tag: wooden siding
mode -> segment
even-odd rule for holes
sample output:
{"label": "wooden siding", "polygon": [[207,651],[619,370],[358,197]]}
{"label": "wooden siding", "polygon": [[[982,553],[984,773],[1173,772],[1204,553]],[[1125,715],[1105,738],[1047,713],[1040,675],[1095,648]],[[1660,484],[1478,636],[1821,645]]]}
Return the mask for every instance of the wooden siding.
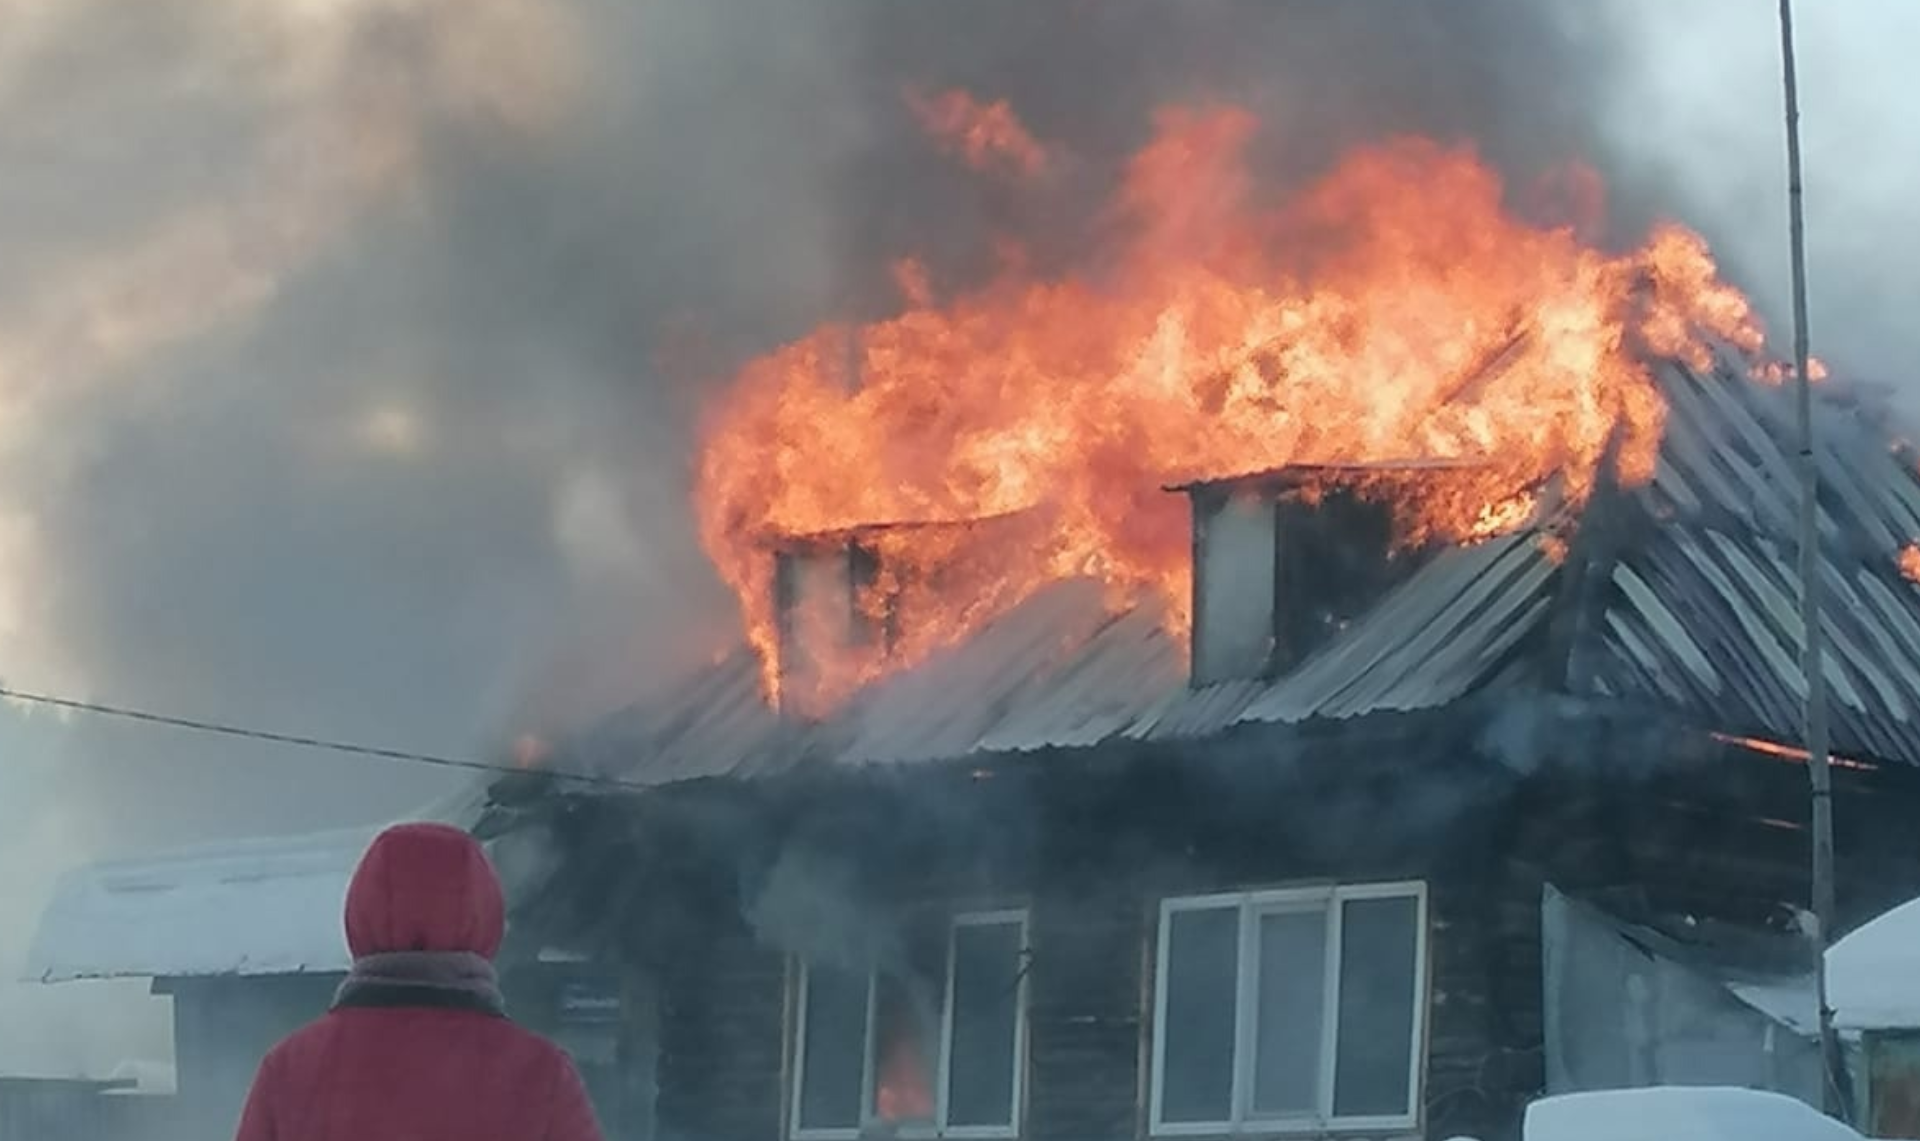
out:
{"label": "wooden siding", "polygon": [[783,1135],[783,1086],[787,992],[785,956],[758,944],[744,928],[719,930],[702,958],[685,960],[669,969],[662,981],[657,1114],[663,1137],[710,1141],[770,1141]]}
{"label": "wooden siding", "polygon": [[[1030,907],[1033,958],[1029,983],[1028,1067],[1021,1135],[1025,1141],[1123,1141],[1145,1137],[1145,1060],[1157,901],[1170,895],[1307,882],[1419,879],[1429,884],[1430,980],[1421,1135],[1514,1141],[1524,1105],[1544,1086],[1540,890],[1548,882],[1627,911],[1782,930],[1805,892],[1804,769],[1733,751],[1702,770],[1602,779],[1585,772],[1494,774],[1438,741],[1398,750],[1353,743],[1316,753],[1314,767],[1047,757],[1005,765],[987,776],[925,770],[837,786],[784,789],[761,799],[760,866],[785,844],[836,845],[869,877],[870,904],[885,914],[1017,904]],[[662,1137],[710,1141],[779,1141],[784,1137],[789,1063],[787,956],[747,929],[737,897],[715,904],[716,884],[755,882],[751,867],[737,875],[698,874],[698,890],[677,901],[603,884],[604,899],[621,899],[628,937],[642,941],[662,983],[658,1115]],[[1920,853],[1907,824],[1920,800],[1910,779],[1843,776],[1842,894],[1853,922],[1889,901],[1920,892]],[[687,869],[732,858],[718,847],[695,859],[689,837],[675,836],[675,857]],[[616,845],[593,856],[596,870],[621,865],[661,867]]]}

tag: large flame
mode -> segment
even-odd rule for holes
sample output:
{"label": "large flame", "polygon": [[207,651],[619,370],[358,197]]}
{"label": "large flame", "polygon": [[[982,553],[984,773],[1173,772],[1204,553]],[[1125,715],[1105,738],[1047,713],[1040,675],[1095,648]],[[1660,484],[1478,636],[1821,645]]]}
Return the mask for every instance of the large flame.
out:
{"label": "large flame", "polygon": [[1648,351],[1704,363],[1708,334],[1757,351],[1761,335],[1744,296],[1721,281],[1701,239],[1677,226],[1661,226],[1637,250],[1613,256],[1582,243],[1573,228],[1530,225],[1505,207],[1501,182],[1471,151],[1407,137],[1356,150],[1291,200],[1263,199],[1242,158],[1258,124],[1241,109],[1166,111],[1151,142],[1132,159],[1111,206],[1112,256],[1101,276],[1037,280],[1016,263],[984,287],[938,300],[917,267],[903,277],[904,311],[860,328],[828,327],[748,363],[709,422],[697,493],[704,546],[732,588],[776,686],[772,569],[765,539],[889,523],[958,522],[1009,515],[996,542],[953,529],[869,532],[904,620],[887,663],[866,659],[826,683],[839,694],[884,666],[908,664],[1053,579],[1091,574],[1109,584],[1116,605],[1152,591],[1184,633],[1191,546],[1185,502],[1161,489],[1170,481],[1314,464],[1446,458],[1478,463],[1468,486],[1397,502],[1405,537],[1470,539],[1524,521],[1533,492],[1555,477],[1559,494],[1577,503],[1588,493],[1617,426],[1619,475],[1631,482],[1651,477],[1663,428],[1665,405],[1643,361]]}

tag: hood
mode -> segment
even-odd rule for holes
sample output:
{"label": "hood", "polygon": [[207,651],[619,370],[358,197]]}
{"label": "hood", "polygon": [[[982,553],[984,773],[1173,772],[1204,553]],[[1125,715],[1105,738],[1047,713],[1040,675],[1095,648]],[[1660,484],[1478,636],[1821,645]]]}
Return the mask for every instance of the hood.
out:
{"label": "hood", "polygon": [[491,958],[497,953],[504,933],[504,899],[500,880],[480,844],[458,828],[437,824],[404,824],[387,829],[375,839],[358,866],[347,893],[345,923],[348,946],[355,959],[377,954],[418,951],[467,952]]}

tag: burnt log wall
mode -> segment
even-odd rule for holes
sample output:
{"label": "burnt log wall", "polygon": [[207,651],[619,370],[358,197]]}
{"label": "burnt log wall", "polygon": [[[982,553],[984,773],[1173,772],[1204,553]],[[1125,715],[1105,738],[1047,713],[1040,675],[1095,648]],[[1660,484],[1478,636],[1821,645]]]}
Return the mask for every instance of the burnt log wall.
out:
{"label": "burnt log wall", "polygon": [[785,959],[778,951],[759,945],[747,930],[715,930],[713,940],[700,957],[690,958],[663,972],[656,1114],[663,1138],[693,1141],[771,1141],[784,1136],[783,1101],[787,989]]}
{"label": "burnt log wall", "polygon": [[[1804,769],[1743,755],[1719,759],[1709,779],[1597,780],[1576,773],[1487,780],[1453,764],[1387,753],[1319,758],[1313,778],[1232,776],[1230,785],[1174,765],[1102,773],[1052,757],[1035,763],[1044,776],[935,787],[930,773],[914,798],[939,805],[937,827],[891,799],[872,808],[914,844],[860,832],[850,812],[832,828],[892,880],[901,907],[1029,906],[1034,955],[1028,989],[1028,1063],[1022,1136],[1033,1141],[1144,1138],[1156,904],[1165,896],[1306,882],[1419,879],[1428,883],[1430,979],[1422,1135],[1517,1140],[1524,1105],[1544,1087],[1540,890],[1551,882],[1610,906],[1780,929],[1784,903],[1805,898]],[[789,1027],[786,958],[736,920],[684,941],[663,966],[658,1115],[664,1136],[699,1141],[777,1141],[784,1136]],[[1920,890],[1920,845],[1910,833],[1920,789],[1841,775],[1841,892],[1850,923]],[[943,848],[926,838],[937,831],[956,839]]]}
{"label": "burnt log wall", "polygon": [[1118,893],[1088,898],[1051,892],[1036,898],[1031,929],[1034,954],[1029,994],[1027,1137],[1038,1138],[1134,1137],[1138,1118],[1142,1029],[1143,913],[1138,901]]}

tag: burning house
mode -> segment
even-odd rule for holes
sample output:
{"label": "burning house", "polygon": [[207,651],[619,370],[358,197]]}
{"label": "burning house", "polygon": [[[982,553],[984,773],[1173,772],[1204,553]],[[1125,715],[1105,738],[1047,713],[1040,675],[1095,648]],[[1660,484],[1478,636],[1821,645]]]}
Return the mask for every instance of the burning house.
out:
{"label": "burning house", "polygon": [[[1473,154],[1411,139],[1359,150],[1285,202],[1262,202],[1240,156],[1256,125],[1244,112],[1169,112],[1124,173],[1099,274],[1045,278],[1009,243],[993,280],[944,298],[925,266],[900,263],[901,311],[856,329],[829,326],[748,363],[706,429],[696,492],[702,543],[739,603],[745,637],[715,660],[495,783],[468,822],[512,868],[507,994],[517,1014],[566,1036],[613,1136],[718,1141],[1307,1137],[1511,1139],[1530,1097],[1599,1082],[1718,1080],[1808,1090],[1794,916],[1808,893],[1792,401],[1743,296],[1720,280],[1699,238],[1667,226],[1629,252],[1603,253],[1567,225],[1523,221]],[[1818,575],[1825,591],[1843,927],[1920,892],[1910,821],[1920,800],[1920,482],[1913,454],[1843,386],[1822,383]],[[1022,177],[1047,166],[1044,151],[997,104],[976,151]],[[970,141],[969,104],[927,96],[925,116]]]}
{"label": "burning house", "polygon": [[[1793,911],[1806,898],[1805,769],[1794,749],[1801,681],[1794,662],[1790,391],[1751,376],[1728,351],[1702,370],[1672,359],[1653,365],[1669,417],[1651,478],[1636,487],[1603,477],[1576,511],[1544,494],[1496,535],[1395,549],[1392,505],[1476,475],[1454,464],[1301,467],[1183,486],[1191,515],[1192,594],[1179,630],[1158,602],[1115,611],[1103,583],[1080,578],[1050,585],[908,668],[874,673],[831,706],[768,703],[760,656],[747,646],[568,744],[556,764],[647,790],[519,778],[499,785],[487,830],[539,835],[559,855],[554,876],[519,915],[660,998],[622,1031],[664,1136],[829,1139],[873,1132],[966,1137],[1512,1136],[1526,1099],[1587,1074],[1619,1080],[1735,1080],[1808,1092],[1810,1054],[1790,1012],[1768,1018],[1762,978],[1722,978],[1757,1029],[1698,1064],[1640,1065],[1666,1046],[1617,1025],[1623,1003],[1581,993],[1555,900],[1579,899],[1655,962],[1698,973],[1731,931],[1772,947],[1771,979],[1795,980]],[[1918,803],[1920,595],[1899,569],[1900,552],[1920,527],[1920,480],[1859,409],[1822,399],[1824,501],[1843,918],[1853,924],[1920,887],[1920,859],[1903,824]],[[885,576],[883,547],[911,529],[788,547],[776,602],[782,671],[838,654],[886,655],[858,587]]]}
{"label": "burning house", "polygon": [[[502,781],[481,831],[546,844],[556,870],[517,918],[655,998],[621,1023],[622,1100],[668,1137],[817,1141],[862,1137],[1512,1137],[1529,1097],[1597,1080],[1731,1080],[1807,1093],[1806,1019],[1796,1014],[1795,913],[1808,894],[1795,553],[1794,407],[1742,297],[1719,280],[1699,240],[1671,227],[1621,256],[1515,219],[1473,157],[1413,142],[1357,153],[1295,201],[1256,204],[1234,156],[1252,125],[1226,112],[1171,116],[1129,169],[1115,214],[1130,224],[1110,282],[1034,281],[1017,264],[987,287],[939,303],[916,270],[903,315],[848,333],[832,328],[750,363],[709,429],[698,494],[706,549],[739,598],[748,638],[734,652],[556,749],[550,773]],[[1907,821],[1920,801],[1920,595],[1905,571],[1920,525],[1916,463],[1868,407],[1822,384],[1820,558],[1836,750],[1841,918],[1853,924],[1920,887]],[[1683,999],[1720,1027],[1677,1028]],[[1758,968],[1732,948],[1776,951]]]}

